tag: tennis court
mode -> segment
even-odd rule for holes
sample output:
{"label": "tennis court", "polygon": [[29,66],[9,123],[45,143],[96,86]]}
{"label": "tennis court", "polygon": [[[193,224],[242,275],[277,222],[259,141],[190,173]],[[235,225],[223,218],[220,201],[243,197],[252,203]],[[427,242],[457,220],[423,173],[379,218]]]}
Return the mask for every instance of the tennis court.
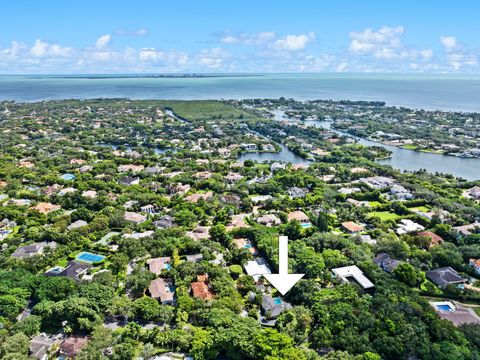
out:
{"label": "tennis court", "polygon": [[96,263],[102,261],[105,257],[105,256],[92,253],[88,252],[81,252],[76,256],[76,260],[88,263]]}

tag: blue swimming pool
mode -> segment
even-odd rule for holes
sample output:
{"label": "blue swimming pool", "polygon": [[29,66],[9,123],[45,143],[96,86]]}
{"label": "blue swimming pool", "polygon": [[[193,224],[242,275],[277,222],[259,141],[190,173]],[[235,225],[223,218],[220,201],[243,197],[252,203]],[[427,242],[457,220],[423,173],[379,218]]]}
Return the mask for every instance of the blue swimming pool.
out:
{"label": "blue swimming pool", "polygon": [[69,173],[61,175],[61,179],[62,179],[66,181],[71,181],[76,179],[75,175],[71,174],[67,174]]}
{"label": "blue swimming pool", "polygon": [[171,268],[171,264],[167,263],[164,265],[164,267],[167,271],[168,270]]}
{"label": "blue swimming pool", "polygon": [[436,304],[436,308],[439,310],[444,311],[453,311],[453,309],[450,305],[446,304],[439,304],[437,306]]}
{"label": "blue swimming pool", "polygon": [[311,223],[301,223],[301,227],[304,228],[308,228],[312,226]]}
{"label": "blue swimming pool", "polygon": [[274,304],[279,305],[283,304],[282,303],[282,299],[279,297],[277,297],[273,299],[274,303]]}
{"label": "blue swimming pool", "polygon": [[101,261],[106,258],[105,257],[105,256],[88,252],[81,252],[76,256],[76,260],[88,263],[96,263]]}

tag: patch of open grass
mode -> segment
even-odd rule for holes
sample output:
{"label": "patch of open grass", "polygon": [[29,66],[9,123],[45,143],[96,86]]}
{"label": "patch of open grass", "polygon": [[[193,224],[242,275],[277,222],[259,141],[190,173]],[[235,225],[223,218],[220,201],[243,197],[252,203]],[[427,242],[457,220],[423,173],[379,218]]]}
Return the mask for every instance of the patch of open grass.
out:
{"label": "patch of open grass", "polygon": [[370,217],[377,217],[382,221],[396,220],[402,217],[394,213],[387,211],[379,211],[377,212],[371,212],[367,215]]}

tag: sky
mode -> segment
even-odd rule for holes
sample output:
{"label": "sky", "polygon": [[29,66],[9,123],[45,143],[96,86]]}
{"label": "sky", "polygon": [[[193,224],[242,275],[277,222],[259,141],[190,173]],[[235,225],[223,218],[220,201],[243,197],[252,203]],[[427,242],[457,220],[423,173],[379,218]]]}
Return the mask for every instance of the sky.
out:
{"label": "sky", "polygon": [[480,2],[476,0],[421,0],[384,1],[360,0],[255,0],[229,1],[206,0],[202,1],[106,0],[65,0],[19,1],[7,0],[2,3],[0,19],[0,74],[179,73],[294,73],[298,72],[401,73],[455,73],[476,74],[480,73],[480,20]]}

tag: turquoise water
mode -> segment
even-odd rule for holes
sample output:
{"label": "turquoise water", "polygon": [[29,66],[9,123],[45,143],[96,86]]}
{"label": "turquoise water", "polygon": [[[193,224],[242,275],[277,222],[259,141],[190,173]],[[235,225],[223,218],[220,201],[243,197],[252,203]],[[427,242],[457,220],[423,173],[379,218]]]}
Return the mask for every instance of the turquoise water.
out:
{"label": "turquoise water", "polygon": [[402,75],[378,74],[265,74],[261,75],[188,78],[163,78],[96,76],[0,76],[0,100],[35,101],[51,99],[80,98],[99,98],[126,97],[134,99],[216,99],[265,98],[292,97],[298,99],[339,99],[362,100],[382,100],[391,105],[399,105],[416,108],[468,111],[480,111],[480,76],[406,74]]}
{"label": "turquoise water", "polygon": [[63,174],[62,176],[61,174],[61,179],[65,180],[66,181],[70,181],[75,180],[75,175],[71,174]]}
{"label": "turquoise water", "polygon": [[274,304],[279,305],[283,304],[282,303],[282,301],[280,297],[277,297],[273,299],[274,303]]}

